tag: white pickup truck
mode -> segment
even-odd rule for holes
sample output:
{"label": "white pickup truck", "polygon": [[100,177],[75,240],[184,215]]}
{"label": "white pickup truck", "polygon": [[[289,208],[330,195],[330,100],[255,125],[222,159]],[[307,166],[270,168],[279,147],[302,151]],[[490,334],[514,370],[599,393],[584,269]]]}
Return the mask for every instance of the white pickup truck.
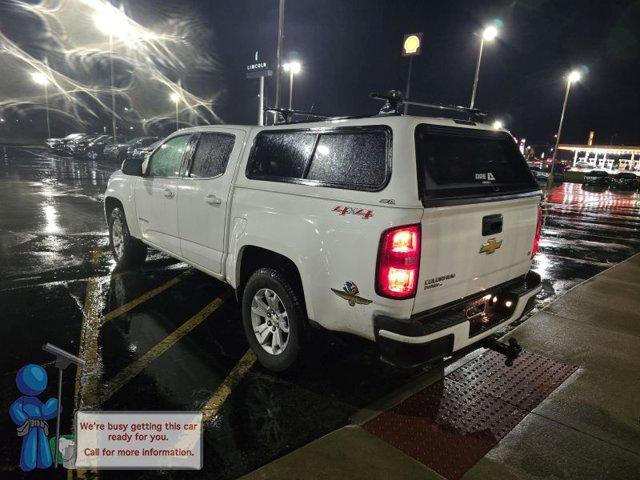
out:
{"label": "white pickup truck", "polygon": [[304,350],[304,339],[311,325],[357,335],[378,343],[381,358],[396,365],[410,366],[441,358],[481,340],[521,318],[541,289],[539,276],[529,268],[538,248],[541,225],[540,191],[510,133],[474,121],[393,115],[271,126],[208,126],[180,130],[170,136],[142,162],[128,161],[109,180],[104,203],[113,253],[119,265],[143,263],[149,245],[233,286],[241,303],[244,328],[250,345],[265,368],[281,371],[291,368]]}

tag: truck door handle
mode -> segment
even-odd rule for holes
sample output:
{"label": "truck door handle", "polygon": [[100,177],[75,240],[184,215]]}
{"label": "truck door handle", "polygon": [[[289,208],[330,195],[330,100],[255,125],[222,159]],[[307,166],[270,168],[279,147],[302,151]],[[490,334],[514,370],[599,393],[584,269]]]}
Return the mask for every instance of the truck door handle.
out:
{"label": "truck door handle", "polygon": [[222,202],[222,200],[214,194],[208,194],[205,199],[206,203],[210,204],[211,205],[220,205]]}
{"label": "truck door handle", "polygon": [[170,199],[174,197],[175,195],[175,194],[171,189],[167,188],[165,188],[164,191],[164,195],[165,197]]}

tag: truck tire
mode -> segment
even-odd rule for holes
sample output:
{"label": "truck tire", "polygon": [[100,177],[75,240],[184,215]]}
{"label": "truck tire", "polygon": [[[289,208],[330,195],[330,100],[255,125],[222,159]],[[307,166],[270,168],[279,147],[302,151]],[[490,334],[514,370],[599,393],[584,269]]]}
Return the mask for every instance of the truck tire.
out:
{"label": "truck tire", "polygon": [[275,372],[283,372],[295,369],[301,353],[306,323],[306,314],[303,306],[301,294],[296,291],[283,273],[272,268],[261,268],[252,274],[243,290],[242,303],[242,316],[245,333],[248,342],[260,363],[266,368]]}
{"label": "truck tire", "polygon": [[118,266],[125,268],[140,265],[145,261],[147,253],[147,245],[130,235],[124,212],[120,207],[116,207],[111,212],[109,216],[109,239],[112,252]]}

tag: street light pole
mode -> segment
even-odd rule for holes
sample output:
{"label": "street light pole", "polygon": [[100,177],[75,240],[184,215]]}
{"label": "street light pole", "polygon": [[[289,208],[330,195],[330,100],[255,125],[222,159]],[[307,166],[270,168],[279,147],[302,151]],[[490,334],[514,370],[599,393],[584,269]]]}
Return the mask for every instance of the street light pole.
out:
{"label": "street light pole", "polygon": [[[284,22],[285,4],[285,0],[279,0],[278,29],[276,60],[276,80],[275,103],[275,107],[276,109],[280,107],[280,88],[282,61],[282,52],[284,37]],[[274,118],[274,124],[277,117],[277,112]]]}
{"label": "street light pole", "polygon": [[470,108],[474,108],[477,88],[478,83],[479,79],[479,74],[482,56],[484,43],[484,38],[482,38],[480,44],[479,54],[478,56],[473,86],[470,104]]}
{"label": "street light pole", "polygon": [[293,61],[286,63],[282,66],[284,71],[289,73],[289,105],[288,107],[290,111],[292,109],[293,87],[293,83],[294,75],[300,73],[302,67],[299,61]]}
{"label": "street light pole", "polygon": [[485,40],[492,41],[496,37],[498,33],[498,29],[494,26],[487,26],[482,33],[480,47],[476,67],[470,103],[470,108],[474,108],[478,83],[479,81],[479,75],[483,51],[484,45]]}
{"label": "street light pole", "polygon": [[48,89],[49,77],[45,74],[38,72],[33,72],[32,77],[33,81],[38,84],[43,86],[45,97],[46,117],[46,121],[48,138],[51,138],[49,108],[48,93]]}
{"label": "street light pole", "polygon": [[[410,92],[411,78],[412,68],[413,56],[409,56],[409,62],[408,67],[407,80],[405,94],[405,99],[408,100],[410,99]],[[408,103],[405,103],[404,108],[404,114],[407,115],[408,111]]]}
{"label": "street light pole", "polygon": [[265,78],[262,74],[259,79],[259,98],[258,121],[258,125],[263,127],[264,123],[264,80]]}
{"label": "street light pole", "polygon": [[176,92],[172,92],[170,95],[170,100],[174,102],[175,106],[175,122],[176,132],[179,128],[179,109],[178,107],[180,99],[180,95]]}
{"label": "street light pole", "polygon": [[567,78],[567,83],[560,119],[553,152],[547,186],[547,196],[553,185],[554,177],[554,173],[557,154],[559,144],[567,105],[570,91],[572,83],[579,81],[581,78],[580,72],[576,71],[572,71]]}
{"label": "street light pole", "polygon": [[291,68],[289,74],[290,72],[289,79],[289,103],[288,107],[290,111],[292,108],[293,88],[293,77],[294,75],[293,68]]}
{"label": "street light pole", "polygon": [[48,96],[48,81],[44,83],[45,102],[46,108],[46,120],[47,126],[48,138],[51,138],[50,123],[49,103]]}
{"label": "street light pole", "polygon": [[110,77],[111,93],[112,115],[112,127],[113,139],[116,143],[116,106],[114,86],[114,74],[113,51],[113,34],[109,32],[109,47],[110,69]]}

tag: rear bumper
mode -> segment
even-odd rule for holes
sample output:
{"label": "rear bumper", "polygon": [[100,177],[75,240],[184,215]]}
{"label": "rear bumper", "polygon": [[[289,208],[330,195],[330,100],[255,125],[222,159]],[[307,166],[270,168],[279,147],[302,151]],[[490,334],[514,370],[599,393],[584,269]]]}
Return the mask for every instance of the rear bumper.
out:
{"label": "rear bumper", "polygon": [[[425,312],[407,319],[397,319],[385,316],[378,316],[374,318],[375,337],[383,360],[394,365],[406,367],[415,366],[447,356],[479,341],[521,318],[526,313],[533,308],[536,294],[541,291],[541,279],[537,273],[530,271],[527,275],[497,286],[479,294],[447,306],[443,309]],[[491,297],[488,301],[484,297]]]}

